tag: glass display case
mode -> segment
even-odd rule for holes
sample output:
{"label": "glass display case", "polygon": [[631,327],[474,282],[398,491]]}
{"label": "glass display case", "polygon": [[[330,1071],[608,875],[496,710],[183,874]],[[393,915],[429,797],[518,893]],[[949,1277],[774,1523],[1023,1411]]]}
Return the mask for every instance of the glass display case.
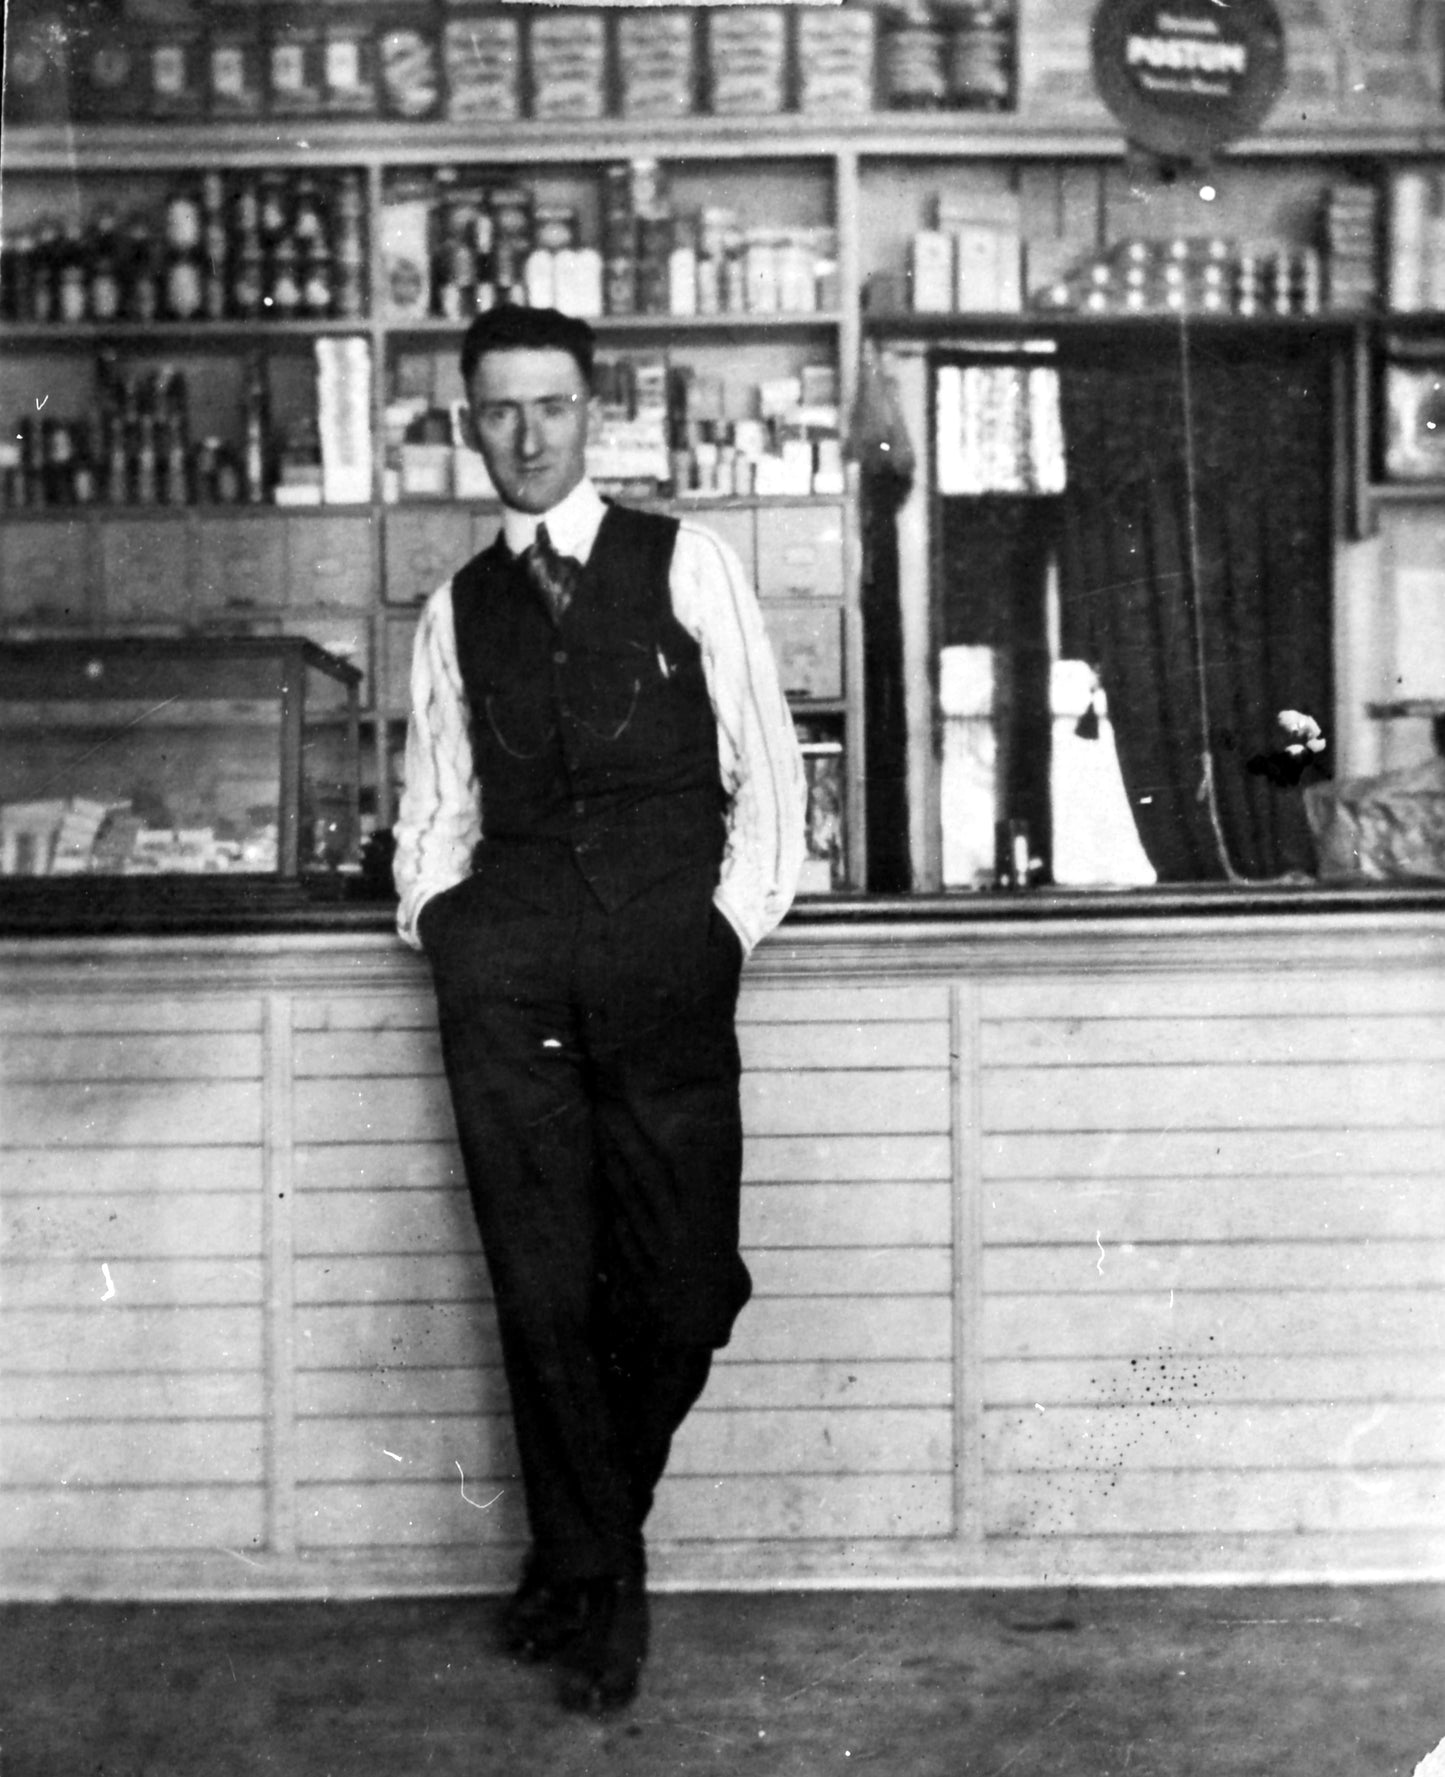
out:
{"label": "glass display case", "polygon": [[355,869],[359,847],[359,670],[299,636],[244,638],[99,637],[0,642],[0,875],[10,879],[231,878],[289,883]]}

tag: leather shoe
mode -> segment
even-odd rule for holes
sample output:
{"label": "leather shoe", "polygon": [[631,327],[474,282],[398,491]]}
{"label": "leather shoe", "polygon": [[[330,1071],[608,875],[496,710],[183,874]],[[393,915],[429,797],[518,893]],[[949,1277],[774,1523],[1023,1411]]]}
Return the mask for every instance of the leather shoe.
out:
{"label": "leather shoe", "polygon": [[503,1613],[502,1639],[505,1650],[518,1659],[533,1663],[553,1658],[581,1632],[588,1620],[583,1581],[551,1581],[531,1558],[519,1586]]}
{"label": "leather shoe", "polygon": [[563,1708],[598,1716],[626,1706],[636,1693],[648,1645],[649,1616],[645,1585],[641,1575],[591,1580],[583,1583],[586,1621],[579,1635],[569,1643],[562,1655],[558,1695]]}

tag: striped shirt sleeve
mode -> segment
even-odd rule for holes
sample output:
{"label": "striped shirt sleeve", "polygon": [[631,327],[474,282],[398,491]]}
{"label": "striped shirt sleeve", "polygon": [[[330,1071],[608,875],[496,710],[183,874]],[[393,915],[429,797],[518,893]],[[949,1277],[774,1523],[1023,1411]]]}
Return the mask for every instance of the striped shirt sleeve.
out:
{"label": "striped shirt sleeve", "polygon": [[416,920],[426,900],[468,876],[472,852],[481,834],[480,792],[473,765],[466,696],[457,667],[450,581],[433,595],[422,614],[414,645],[410,686],[411,706],[406,742],[404,787],[395,829],[394,877],[399,896],[397,923],[399,935],[414,948],[420,948]]}
{"label": "striped shirt sleeve", "polygon": [[779,923],[792,901],[804,855],[806,788],[801,754],[756,595],[734,550],[704,527],[682,521],[672,563],[671,588],[674,616],[700,645],[705,676],[716,717],[721,778],[728,801],[727,843],[715,900],[749,952]]}

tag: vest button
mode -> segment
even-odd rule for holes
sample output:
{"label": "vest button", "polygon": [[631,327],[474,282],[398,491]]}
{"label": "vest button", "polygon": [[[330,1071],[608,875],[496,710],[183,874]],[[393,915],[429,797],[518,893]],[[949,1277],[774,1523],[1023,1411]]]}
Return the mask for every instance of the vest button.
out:
{"label": "vest button", "polygon": [[558,650],[553,653],[552,657],[554,664],[560,666],[566,664],[568,657],[565,650]]}

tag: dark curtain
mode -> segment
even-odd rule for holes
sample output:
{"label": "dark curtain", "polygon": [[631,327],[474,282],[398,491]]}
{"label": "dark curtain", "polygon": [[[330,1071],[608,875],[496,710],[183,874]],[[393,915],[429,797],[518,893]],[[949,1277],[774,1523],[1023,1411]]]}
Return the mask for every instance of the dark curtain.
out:
{"label": "dark curtain", "polygon": [[1331,709],[1332,407],[1330,350],[1306,337],[1240,344],[1195,333],[1187,349],[1176,334],[1152,346],[1067,366],[1062,378],[1067,474],[1060,567],[1062,654],[1094,663],[1106,689],[1125,782],[1144,846],[1162,881],[1211,880],[1228,875],[1204,789],[1205,734],[1213,763],[1218,823],[1233,872],[1254,879],[1314,867],[1300,791],[1276,785],[1258,766],[1271,746],[1275,713],[1286,708],[1303,709],[1329,730]]}
{"label": "dark curtain", "polygon": [[907,779],[907,744],[896,514],[908,485],[883,472],[863,477],[861,505],[862,576],[861,599],[864,632],[865,788],[868,888],[876,892],[907,892],[912,886],[909,852]]}

